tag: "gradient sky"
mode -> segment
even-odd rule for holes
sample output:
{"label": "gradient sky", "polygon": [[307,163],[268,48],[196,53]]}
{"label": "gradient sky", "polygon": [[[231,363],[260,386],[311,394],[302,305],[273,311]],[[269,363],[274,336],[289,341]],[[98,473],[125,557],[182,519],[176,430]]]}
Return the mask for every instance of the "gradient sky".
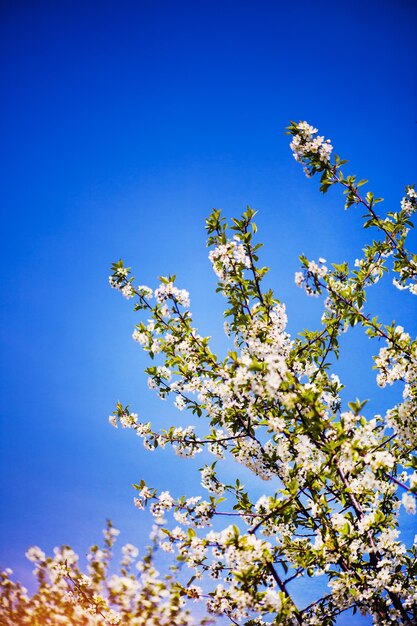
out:
{"label": "gradient sky", "polygon": [[[287,305],[291,333],[318,325],[319,304],[305,297],[292,282],[300,253],[337,262],[356,259],[366,240],[357,209],[345,212],[340,194],[334,190],[322,198],[316,181],[307,180],[291,155],[284,130],[290,119],[306,119],[333,141],[336,152],[351,162],[344,170],[370,180],[369,187],[395,211],[407,183],[417,182],[417,50],[415,32],[417,6],[413,0],[352,0],[348,3],[296,0],[289,2],[50,1],[2,0],[0,13],[1,149],[1,201],[4,238],[1,248],[2,299],[1,328],[1,565],[13,566],[18,576],[28,583],[31,569],[23,554],[32,543],[47,549],[68,542],[81,552],[98,538],[107,516],[123,531],[122,538],[145,546],[150,517],[133,509],[131,484],[143,477],[153,486],[170,489],[176,495],[201,492],[195,463],[176,459],[169,451],[149,456],[133,433],[112,430],[106,419],[118,400],[162,427],[179,419],[174,408],[155,399],[146,387],[146,358],[130,338],[136,319],[130,304],[107,286],[110,262],[123,257],[142,284],[157,285],[157,276],[176,272],[179,286],[189,289],[195,321],[201,334],[211,335],[217,351],[224,349],[221,297],[214,295],[215,282],[205,250],[204,219],[213,207],[223,208],[228,216],[238,215],[248,204],[258,209],[259,240],[266,242],[261,261],[273,268],[267,282]],[[348,386],[347,399],[373,397],[368,411],[383,411],[390,396],[378,391],[369,372],[375,347],[357,331],[346,341],[348,353],[335,368]],[[388,323],[394,318],[416,334],[415,298],[386,284],[373,289],[368,308]]]}

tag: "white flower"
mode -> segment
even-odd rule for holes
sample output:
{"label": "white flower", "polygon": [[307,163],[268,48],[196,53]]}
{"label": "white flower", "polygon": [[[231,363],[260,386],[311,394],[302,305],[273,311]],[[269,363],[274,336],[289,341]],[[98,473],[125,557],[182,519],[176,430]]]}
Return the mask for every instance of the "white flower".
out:
{"label": "white flower", "polygon": [[405,509],[408,514],[415,514],[416,512],[416,503],[415,499],[412,495],[408,493],[404,493],[402,496],[401,501]]}
{"label": "white flower", "polygon": [[147,286],[143,285],[139,285],[137,288],[137,291],[144,297],[148,299],[152,298],[153,294],[153,293],[152,289]]}
{"label": "white flower", "polygon": [[32,562],[43,561],[45,560],[46,556],[44,552],[37,546],[32,546],[34,547],[29,548],[26,554],[27,559]]}
{"label": "white flower", "polygon": [[144,502],[141,498],[135,497],[134,499],[134,503],[135,507],[139,509],[139,510],[143,510],[144,508]]}
{"label": "white flower", "polygon": [[166,283],[168,284],[163,283],[156,289],[154,294],[156,301],[160,304],[162,304],[169,299],[173,300],[177,302],[184,307],[187,308],[190,306],[190,302],[189,293],[184,289],[181,290],[174,286],[172,282]]}
{"label": "white flower", "polygon": [[184,399],[181,395],[177,395],[174,402],[175,406],[181,411],[185,408],[186,404],[185,400]]}
{"label": "white flower", "polygon": [[295,274],[294,281],[297,286],[298,287],[302,287],[302,285],[305,279],[303,273],[299,271],[298,270]]}
{"label": "white flower", "polygon": [[134,291],[132,285],[129,283],[122,287],[121,292],[123,296],[127,299],[133,298],[134,296]]}
{"label": "white flower", "polygon": [[148,343],[148,335],[144,332],[140,331],[137,329],[135,329],[132,335],[133,340],[137,342],[141,345],[143,346]]}

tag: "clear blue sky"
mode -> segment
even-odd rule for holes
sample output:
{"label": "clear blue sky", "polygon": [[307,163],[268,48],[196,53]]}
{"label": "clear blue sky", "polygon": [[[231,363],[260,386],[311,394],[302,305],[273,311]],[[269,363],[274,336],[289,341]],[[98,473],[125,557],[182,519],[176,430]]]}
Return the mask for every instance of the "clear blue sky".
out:
{"label": "clear blue sky", "polygon": [[[291,333],[318,322],[319,309],[292,284],[299,252],[337,262],[356,259],[365,240],[356,210],[345,212],[338,192],[321,198],[315,181],[308,181],[292,158],[284,131],[289,120],[307,119],[333,140],[337,152],[351,161],[346,170],[370,179],[370,188],[396,210],[406,183],[417,182],[417,52],[415,32],[417,6],[413,0],[332,3],[320,1],[266,2],[36,1],[2,0],[0,18],[1,96],[1,201],[4,238],[1,248],[2,297],[1,330],[1,564],[12,566],[27,582],[31,568],[22,554],[34,542],[47,549],[69,542],[81,551],[98,537],[105,518],[111,517],[126,539],[143,545],[150,521],[133,508],[131,483],[141,478],[179,494],[199,491],[199,481],[186,461],[178,461],[168,452],[151,457],[131,433],[113,431],[106,421],[117,400],[128,403],[144,418],[167,424],[179,414],[150,396],[142,370],[148,363],[130,337],[136,319],[129,304],[108,287],[109,263],[123,256],[141,282],[154,286],[158,275],[177,272],[179,286],[189,289],[199,332],[212,335],[215,346],[222,350],[222,301],[213,294],[215,283],[205,249],[204,219],[212,207],[223,207],[229,216],[237,214],[248,204],[259,209],[259,236],[266,244],[263,261],[273,268],[269,280],[279,297],[288,304]],[[350,356],[336,367],[349,387],[349,397],[369,397],[371,349],[356,333],[350,341]],[[416,332],[415,300],[388,285],[375,289],[369,306],[389,322],[395,318]],[[386,397],[372,389],[373,411],[383,410]]]}

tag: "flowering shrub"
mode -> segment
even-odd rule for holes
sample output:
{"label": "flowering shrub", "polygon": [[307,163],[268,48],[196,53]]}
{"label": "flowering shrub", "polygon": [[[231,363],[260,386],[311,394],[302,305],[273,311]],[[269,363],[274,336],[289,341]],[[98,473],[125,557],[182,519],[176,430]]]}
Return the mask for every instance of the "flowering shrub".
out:
{"label": "flowering shrub", "polygon": [[[417,441],[417,341],[395,323],[385,325],[365,309],[367,290],[389,273],[396,288],[417,296],[417,257],[405,248],[411,217],[417,206],[417,193],[409,185],[398,211],[377,213],[378,198],[359,190],[367,182],[342,173],[343,160],[333,154],[332,144],[305,122],[289,125],[293,155],[310,178],[319,175],[323,194],[332,186],[343,188],[346,208],[359,204],[364,212],[364,228],[373,230],[373,237],[353,266],[300,257],[301,267],[294,280],[309,295],[323,298],[323,311],[320,330],[305,330],[296,337],[288,335],[285,305],[261,284],[268,269],[259,264],[254,210],[248,208],[229,228],[220,211],[214,210],[207,220],[209,257],[226,303],[225,331],[232,345],[222,360],[211,351],[209,338],[200,335],[193,325],[189,294],[175,285],[175,276],[162,277],[157,289],[138,284],[122,261],[113,264],[110,283],[144,315],[132,335],[154,362],[147,370],[149,387],[163,399],[171,398],[177,409],[203,418],[205,433],[197,434],[194,423],[157,430],[119,402],[109,420],[112,425],[134,430],[149,451],[171,445],[179,456],[192,458],[206,449],[215,459],[200,470],[207,497],[174,495],[139,482],[134,502],[138,510],[147,507],[162,529],[154,541],[190,568],[190,584],[151,582],[152,591],[165,584],[158,598],[160,615],[141,622],[137,607],[150,589],[124,572],[113,584],[99,565],[91,593],[68,561],[59,581],[59,598],[66,598],[68,583],[79,604],[66,604],[75,623],[101,623],[96,611],[103,605],[106,619],[113,603],[117,614],[113,618],[129,624],[186,624],[189,617],[180,607],[180,596],[203,601],[210,616],[225,616],[230,623],[260,626],[265,624],[330,626],[344,610],[360,611],[381,626],[417,623],[417,545],[406,547],[400,538],[399,513],[402,507],[409,515],[416,512],[417,462],[414,453]],[[375,348],[376,381],[381,388],[396,382],[403,386],[403,398],[396,406],[388,406],[384,415],[366,415],[365,402],[354,400],[344,407],[340,395],[343,385],[328,363],[339,355],[339,337],[357,325],[380,346]],[[44,591],[43,573],[38,594],[30,600],[6,574],[3,589],[11,589],[13,600],[3,593],[3,606],[36,612],[44,601],[36,600]],[[313,576],[325,581],[323,594],[310,603],[301,604],[297,592]],[[242,483],[239,466],[244,466],[263,487],[264,495],[255,498]],[[236,463],[232,481],[221,467],[232,458]],[[106,586],[105,600],[97,584]],[[169,616],[169,602],[177,612]]]}
{"label": "flowering shrub", "polygon": [[23,586],[11,579],[12,570],[8,569],[0,573],[0,623],[4,626],[18,626],[22,625],[37,626],[55,625],[72,626],[109,626],[114,625],[145,626],[190,626],[195,623],[185,606],[184,596],[193,597],[192,587],[185,594],[171,576],[161,577],[154,565],[154,554],[159,530],[156,526],[153,535],[153,544],[142,559],[138,559],[139,550],[131,544],[123,545],[119,573],[110,573],[109,568],[111,563],[112,549],[119,532],[109,523],[104,532],[105,542],[103,548],[92,546],[87,557],[87,573],[83,573],[79,565],[79,556],[68,546],[54,549],[54,556],[48,558],[39,547],[31,547],[25,555],[35,565],[34,574],[37,580],[37,588],[31,597]]}

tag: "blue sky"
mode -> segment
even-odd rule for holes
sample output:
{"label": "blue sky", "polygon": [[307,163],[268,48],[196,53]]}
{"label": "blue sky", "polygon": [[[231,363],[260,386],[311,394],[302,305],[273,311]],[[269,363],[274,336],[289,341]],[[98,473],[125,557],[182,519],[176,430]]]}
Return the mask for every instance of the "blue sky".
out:
{"label": "blue sky", "polygon": [[[155,287],[158,275],[176,272],[179,286],[189,289],[196,323],[201,333],[212,335],[215,347],[222,350],[222,308],[205,250],[204,219],[213,207],[223,208],[228,216],[237,215],[249,204],[258,210],[259,239],[266,243],[262,259],[272,269],[268,281],[288,308],[290,332],[318,324],[319,308],[293,285],[299,252],[336,262],[357,257],[365,240],[357,210],[345,211],[337,191],[323,198],[292,158],[284,131],[289,120],[306,119],[332,140],[337,153],[351,161],[345,170],[370,180],[369,187],[395,210],[407,183],[416,182],[417,89],[415,28],[417,8],[412,0],[337,3],[297,1],[289,2],[38,2],[2,0],[0,25],[1,135],[1,203],[5,236],[1,249],[2,296],[1,417],[1,560],[27,581],[30,569],[22,554],[34,542],[47,549],[69,542],[81,551],[97,537],[106,517],[111,517],[126,539],[143,545],[150,521],[133,508],[131,483],[141,478],[179,494],[200,490],[192,467],[166,453],[150,457],[131,433],[113,431],[106,421],[117,400],[130,404],[142,417],[166,424],[177,418],[175,410],[150,396],[142,371],[148,362],[130,338],[136,319],[129,304],[108,287],[109,264],[122,256],[141,282]],[[372,347],[357,332],[349,341],[349,356],[337,366],[352,397],[369,397]],[[415,300],[386,284],[374,290],[368,307],[388,321],[403,322],[415,335]],[[373,388],[373,411],[383,410],[387,398]]]}

